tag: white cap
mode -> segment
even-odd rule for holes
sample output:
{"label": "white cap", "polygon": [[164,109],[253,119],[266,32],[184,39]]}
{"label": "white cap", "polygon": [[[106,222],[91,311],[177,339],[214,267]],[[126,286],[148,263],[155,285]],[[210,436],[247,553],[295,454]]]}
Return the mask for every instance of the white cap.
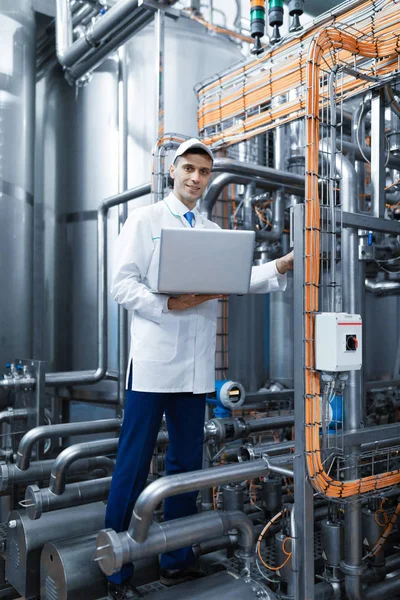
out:
{"label": "white cap", "polygon": [[192,138],[187,140],[180,145],[176,151],[174,158],[174,164],[178,157],[183,155],[188,152],[192,149],[199,148],[203,150],[207,153],[213,163],[214,157],[212,152],[209,147],[199,140],[200,139]]}

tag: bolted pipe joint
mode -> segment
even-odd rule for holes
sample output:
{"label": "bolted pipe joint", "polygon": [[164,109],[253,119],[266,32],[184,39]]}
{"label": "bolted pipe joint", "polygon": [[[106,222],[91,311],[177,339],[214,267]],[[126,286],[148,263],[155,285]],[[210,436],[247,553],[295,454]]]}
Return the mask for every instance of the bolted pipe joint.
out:
{"label": "bolted pipe joint", "polygon": [[119,534],[111,529],[106,529],[100,531],[97,537],[96,546],[96,558],[93,559],[99,563],[100,568],[106,576],[110,576],[115,573],[121,570],[124,564],[128,563],[129,551],[129,543],[128,538],[131,539],[127,532],[124,532]]}

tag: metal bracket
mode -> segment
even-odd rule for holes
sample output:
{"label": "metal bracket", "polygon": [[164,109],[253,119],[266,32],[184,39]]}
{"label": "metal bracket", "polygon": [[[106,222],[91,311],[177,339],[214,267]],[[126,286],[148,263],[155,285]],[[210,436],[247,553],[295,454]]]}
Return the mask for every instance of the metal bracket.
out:
{"label": "metal bracket", "polygon": [[369,82],[373,82],[374,83],[379,81],[378,77],[371,76],[351,68],[352,67],[345,66],[341,66],[340,70],[353,76],[358,79],[361,79]]}
{"label": "metal bracket", "polygon": [[138,0],[138,6],[141,7],[147,8],[153,12],[160,10],[164,11],[166,15],[174,19],[178,19],[180,16],[180,11],[169,6],[161,4],[155,0]]}

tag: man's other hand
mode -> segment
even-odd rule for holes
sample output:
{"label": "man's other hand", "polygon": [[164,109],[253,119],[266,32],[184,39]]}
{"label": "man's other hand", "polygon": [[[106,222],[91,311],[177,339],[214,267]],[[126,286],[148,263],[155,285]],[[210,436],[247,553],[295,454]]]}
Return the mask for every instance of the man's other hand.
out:
{"label": "man's other hand", "polygon": [[223,298],[227,296],[221,295],[222,294],[217,295],[201,294],[197,295],[193,294],[184,294],[177,297],[170,297],[168,300],[168,310],[184,310],[192,308],[205,302],[210,300]]}
{"label": "man's other hand", "polygon": [[293,269],[294,261],[294,252],[292,251],[286,255],[282,257],[277,259],[276,264],[277,270],[278,270],[280,274],[285,274],[288,270],[292,270]]}

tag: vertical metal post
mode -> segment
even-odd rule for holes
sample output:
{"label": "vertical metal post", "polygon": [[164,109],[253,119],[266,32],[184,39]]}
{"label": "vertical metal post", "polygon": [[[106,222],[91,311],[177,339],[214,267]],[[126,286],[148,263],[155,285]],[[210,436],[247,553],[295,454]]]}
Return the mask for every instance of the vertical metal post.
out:
{"label": "vertical metal post", "polygon": [[213,24],[213,0],[208,0],[209,10],[209,23],[212,24]]}
{"label": "vertical metal post", "polygon": [[156,65],[156,121],[157,125],[156,127],[157,139],[163,138],[164,132],[164,64],[165,42],[165,12],[162,10],[158,10],[155,16]]}
{"label": "vertical metal post", "polygon": [[373,94],[371,102],[371,188],[372,198],[371,215],[378,218],[383,218],[385,207],[384,198],[385,176],[385,153],[386,149],[385,136],[385,117],[384,113],[385,109],[383,91],[379,90]]}
{"label": "vertical metal post", "polygon": [[[126,191],[128,187],[128,171],[127,167],[128,157],[128,122],[127,105],[128,107],[127,78],[126,45],[120,47],[118,51],[119,63],[118,94],[118,133],[119,137],[118,144],[118,194]],[[127,366],[128,356],[128,315],[126,310],[122,306],[118,306],[118,396],[120,408],[124,406],[125,396],[125,374]],[[128,208],[126,203],[119,205],[118,212],[118,233],[119,233],[128,216]]]}
{"label": "vertical metal post", "polygon": [[308,478],[305,451],[305,424],[306,420],[305,409],[305,350],[304,341],[305,337],[304,316],[304,282],[305,278],[304,265],[304,204],[294,207],[294,249],[295,254],[294,265],[294,351],[295,413],[295,450],[294,465],[295,477],[294,482],[296,517],[296,547],[297,559],[294,572],[296,595],[294,600],[314,600],[314,519],[313,490]]}
{"label": "vertical metal post", "polygon": [[[342,567],[345,574],[345,581],[346,593],[350,600],[361,600],[362,596],[361,581],[361,575],[363,571],[362,550],[361,501],[356,498],[348,501],[345,510],[345,555]],[[360,262],[358,247],[359,241],[357,229],[345,227],[342,233],[342,267],[343,307],[344,311],[353,314],[362,313],[362,299],[365,295],[365,270],[364,263]],[[351,431],[359,429],[363,424],[363,412],[364,400],[362,371],[349,371],[348,379],[344,393],[345,405],[344,424],[344,431]],[[338,157],[336,167],[341,176],[341,186],[342,206],[344,211],[353,213],[357,212],[357,175],[353,165],[346,157]],[[359,476],[358,465],[359,446],[351,446],[345,450],[346,479],[355,479]]]}

